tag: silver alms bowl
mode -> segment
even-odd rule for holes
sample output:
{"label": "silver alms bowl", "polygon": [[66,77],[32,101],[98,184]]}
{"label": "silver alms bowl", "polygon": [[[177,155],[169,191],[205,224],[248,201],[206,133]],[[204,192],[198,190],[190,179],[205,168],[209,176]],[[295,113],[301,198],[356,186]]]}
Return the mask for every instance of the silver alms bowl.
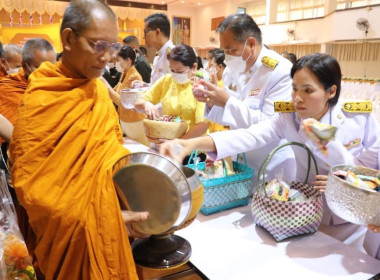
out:
{"label": "silver alms bowl", "polygon": [[331,168],[328,177],[325,196],[329,208],[338,216],[352,223],[363,225],[374,224],[380,227],[380,192],[356,187],[342,179],[332,174],[335,170],[351,171],[357,174],[373,176],[377,177],[380,171],[360,166],[340,165],[336,165]]}

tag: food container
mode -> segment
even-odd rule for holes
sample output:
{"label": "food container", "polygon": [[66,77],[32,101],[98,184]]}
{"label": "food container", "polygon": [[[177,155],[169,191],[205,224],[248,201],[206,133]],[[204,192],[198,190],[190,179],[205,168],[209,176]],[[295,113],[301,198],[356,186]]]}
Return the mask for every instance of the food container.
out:
{"label": "food container", "polygon": [[179,138],[181,137],[187,132],[188,128],[188,123],[184,121],[180,122],[176,122],[160,121],[145,119],[144,121],[144,125],[146,134],[149,138],[160,139],[170,139]]}
{"label": "food container", "polygon": [[338,216],[352,223],[363,225],[374,224],[380,227],[380,192],[375,191],[370,189],[366,189],[354,186],[346,181],[332,174],[334,172],[338,170],[351,171],[357,174],[372,176],[377,177],[380,173],[378,170],[376,170],[360,166],[342,165],[335,165],[329,172],[325,195],[328,206]]}
{"label": "food container", "polygon": [[[167,158],[154,153],[144,152],[137,152],[124,157],[115,164],[114,169],[114,181],[122,194],[122,205],[124,204],[128,210],[135,211],[149,211],[149,216],[146,221],[133,224],[133,229],[137,232],[145,234],[162,234],[172,232],[190,222],[189,219],[194,219],[202,203],[203,195],[203,190],[202,185],[195,175],[187,170],[183,173],[182,168]],[[193,191],[195,191],[194,198],[196,198],[193,203]]]}
{"label": "food container", "polygon": [[147,87],[143,87],[145,88],[128,89],[124,89],[120,91],[120,97],[122,106],[127,109],[133,109],[134,107],[134,105],[138,99],[139,98],[141,98],[145,92],[150,88]]}

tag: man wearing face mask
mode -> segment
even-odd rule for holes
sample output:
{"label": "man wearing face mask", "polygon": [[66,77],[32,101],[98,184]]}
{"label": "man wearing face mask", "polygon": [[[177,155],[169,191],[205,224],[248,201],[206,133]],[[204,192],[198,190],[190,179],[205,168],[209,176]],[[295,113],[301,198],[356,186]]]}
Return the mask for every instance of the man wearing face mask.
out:
{"label": "man wearing face mask", "polygon": [[20,67],[21,67],[22,55],[22,51],[20,47],[14,44],[8,44],[3,47],[3,51],[4,51],[3,55],[0,59],[0,79],[1,79],[7,75],[14,74],[12,73],[17,73]]}
{"label": "man wearing face mask", "polygon": [[54,63],[56,59],[56,53],[53,46],[49,42],[44,39],[39,38],[35,38],[27,41],[24,45],[22,51],[22,58],[21,67],[18,72],[7,76],[0,81],[0,92],[2,93],[0,96],[0,113],[4,116],[13,124],[15,123],[17,115],[17,109],[27,87],[28,83],[28,78],[31,73],[39,67],[42,62],[47,61]]}
{"label": "man wearing face mask", "polygon": [[[224,19],[217,30],[220,36],[220,47],[225,53],[225,60],[226,68],[223,74],[224,90],[205,81],[203,83],[207,90],[200,90],[195,93],[196,99],[207,103],[205,114],[206,118],[223,125],[228,126],[232,129],[245,128],[274,116],[274,101],[283,101],[291,99],[292,83],[290,76],[291,63],[280,55],[262,45],[262,32],[252,18],[246,14],[232,14]],[[290,148],[279,151],[271,161],[267,171],[271,178],[283,168],[287,180],[293,179],[295,175],[294,170],[288,170],[289,162],[294,160],[294,156]],[[272,149],[278,146],[278,142],[261,149],[246,153],[248,163],[257,171],[261,163]]]}

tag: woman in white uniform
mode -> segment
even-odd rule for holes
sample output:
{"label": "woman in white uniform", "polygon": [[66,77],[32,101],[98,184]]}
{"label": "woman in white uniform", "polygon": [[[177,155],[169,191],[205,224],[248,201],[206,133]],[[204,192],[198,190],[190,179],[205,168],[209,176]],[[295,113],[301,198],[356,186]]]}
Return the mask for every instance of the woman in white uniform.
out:
{"label": "woman in white uniform", "polygon": [[[221,159],[228,156],[260,148],[274,141],[285,139],[289,142],[298,142],[305,143],[315,155],[320,174],[315,174],[312,167],[309,182],[318,188],[323,188],[325,177],[328,173],[331,166],[338,164],[345,164],[360,165],[378,169],[378,156],[380,145],[380,131],[373,115],[366,113],[349,113],[343,110],[342,105],[338,103],[341,86],[341,71],[338,62],[331,56],[324,54],[313,54],[301,58],[292,66],[291,75],[293,82],[292,98],[295,112],[285,113],[280,114],[266,121],[253,125],[246,129],[218,132],[204,137],[187,140],[174,140],[163,144],[160,149],[161,154],[171,155],[173,145],[179,144],[184,147],[179,157],[189,153],[194,149],[213,152],[211,155],[216,159]],[[314,143],[306,137],[301,124],[303,119],[312,118],[322,123],[332,125],[338,128],[334,139],[329,141],[326,147],[328,153],[322,153]],[[307,153],[297,146],[292,146],[296,159],[296,173],[297,181],[302,181],[306,178],[307,166]],[[333,225],[346,222],[333,215],[328,211],[324,211],[324,224]],[[334,230],[330,233],[334,236]]]}

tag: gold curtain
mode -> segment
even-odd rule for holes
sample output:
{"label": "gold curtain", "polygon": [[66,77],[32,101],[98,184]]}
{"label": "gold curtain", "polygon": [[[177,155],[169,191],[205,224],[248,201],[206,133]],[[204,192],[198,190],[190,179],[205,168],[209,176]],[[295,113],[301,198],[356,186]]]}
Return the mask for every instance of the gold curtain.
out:
{"label": "gold curtain", "polygon": [[321,51],[321,45],[319,44],[302,44],[298,45],[269,45],[270,48],[275,51],[279,53],[284,52],[293,53],[299,58],[303,56]]}
{"label": "gold curtain", "polygon": [[332,55],[339,61],[380,61],[380,43],[376,42],[377,43],[369,42],[363,42],[361,43],[340,43],[332,44]]}
{"label": "gold curtain", "polygon": [[[46,13],[51,16],[56,15],[63,16],[65,10],[68,4],[67,2],[54,1],[50,0],[0,0],[0,9],[4,9],[7,13],[11,13],[15,11],[19,13],[23,13],[25,11],[31,14],[35,13],[42,14]],[[117,7],[111,6],[116,15],[122,20],[126,20],[127,19],[132,20],[139,19],[143,19],[151,14],[158,12],[162,12],[166,13],[166,11],[161,11],[149,9],[144,9],[125,7]]]}

